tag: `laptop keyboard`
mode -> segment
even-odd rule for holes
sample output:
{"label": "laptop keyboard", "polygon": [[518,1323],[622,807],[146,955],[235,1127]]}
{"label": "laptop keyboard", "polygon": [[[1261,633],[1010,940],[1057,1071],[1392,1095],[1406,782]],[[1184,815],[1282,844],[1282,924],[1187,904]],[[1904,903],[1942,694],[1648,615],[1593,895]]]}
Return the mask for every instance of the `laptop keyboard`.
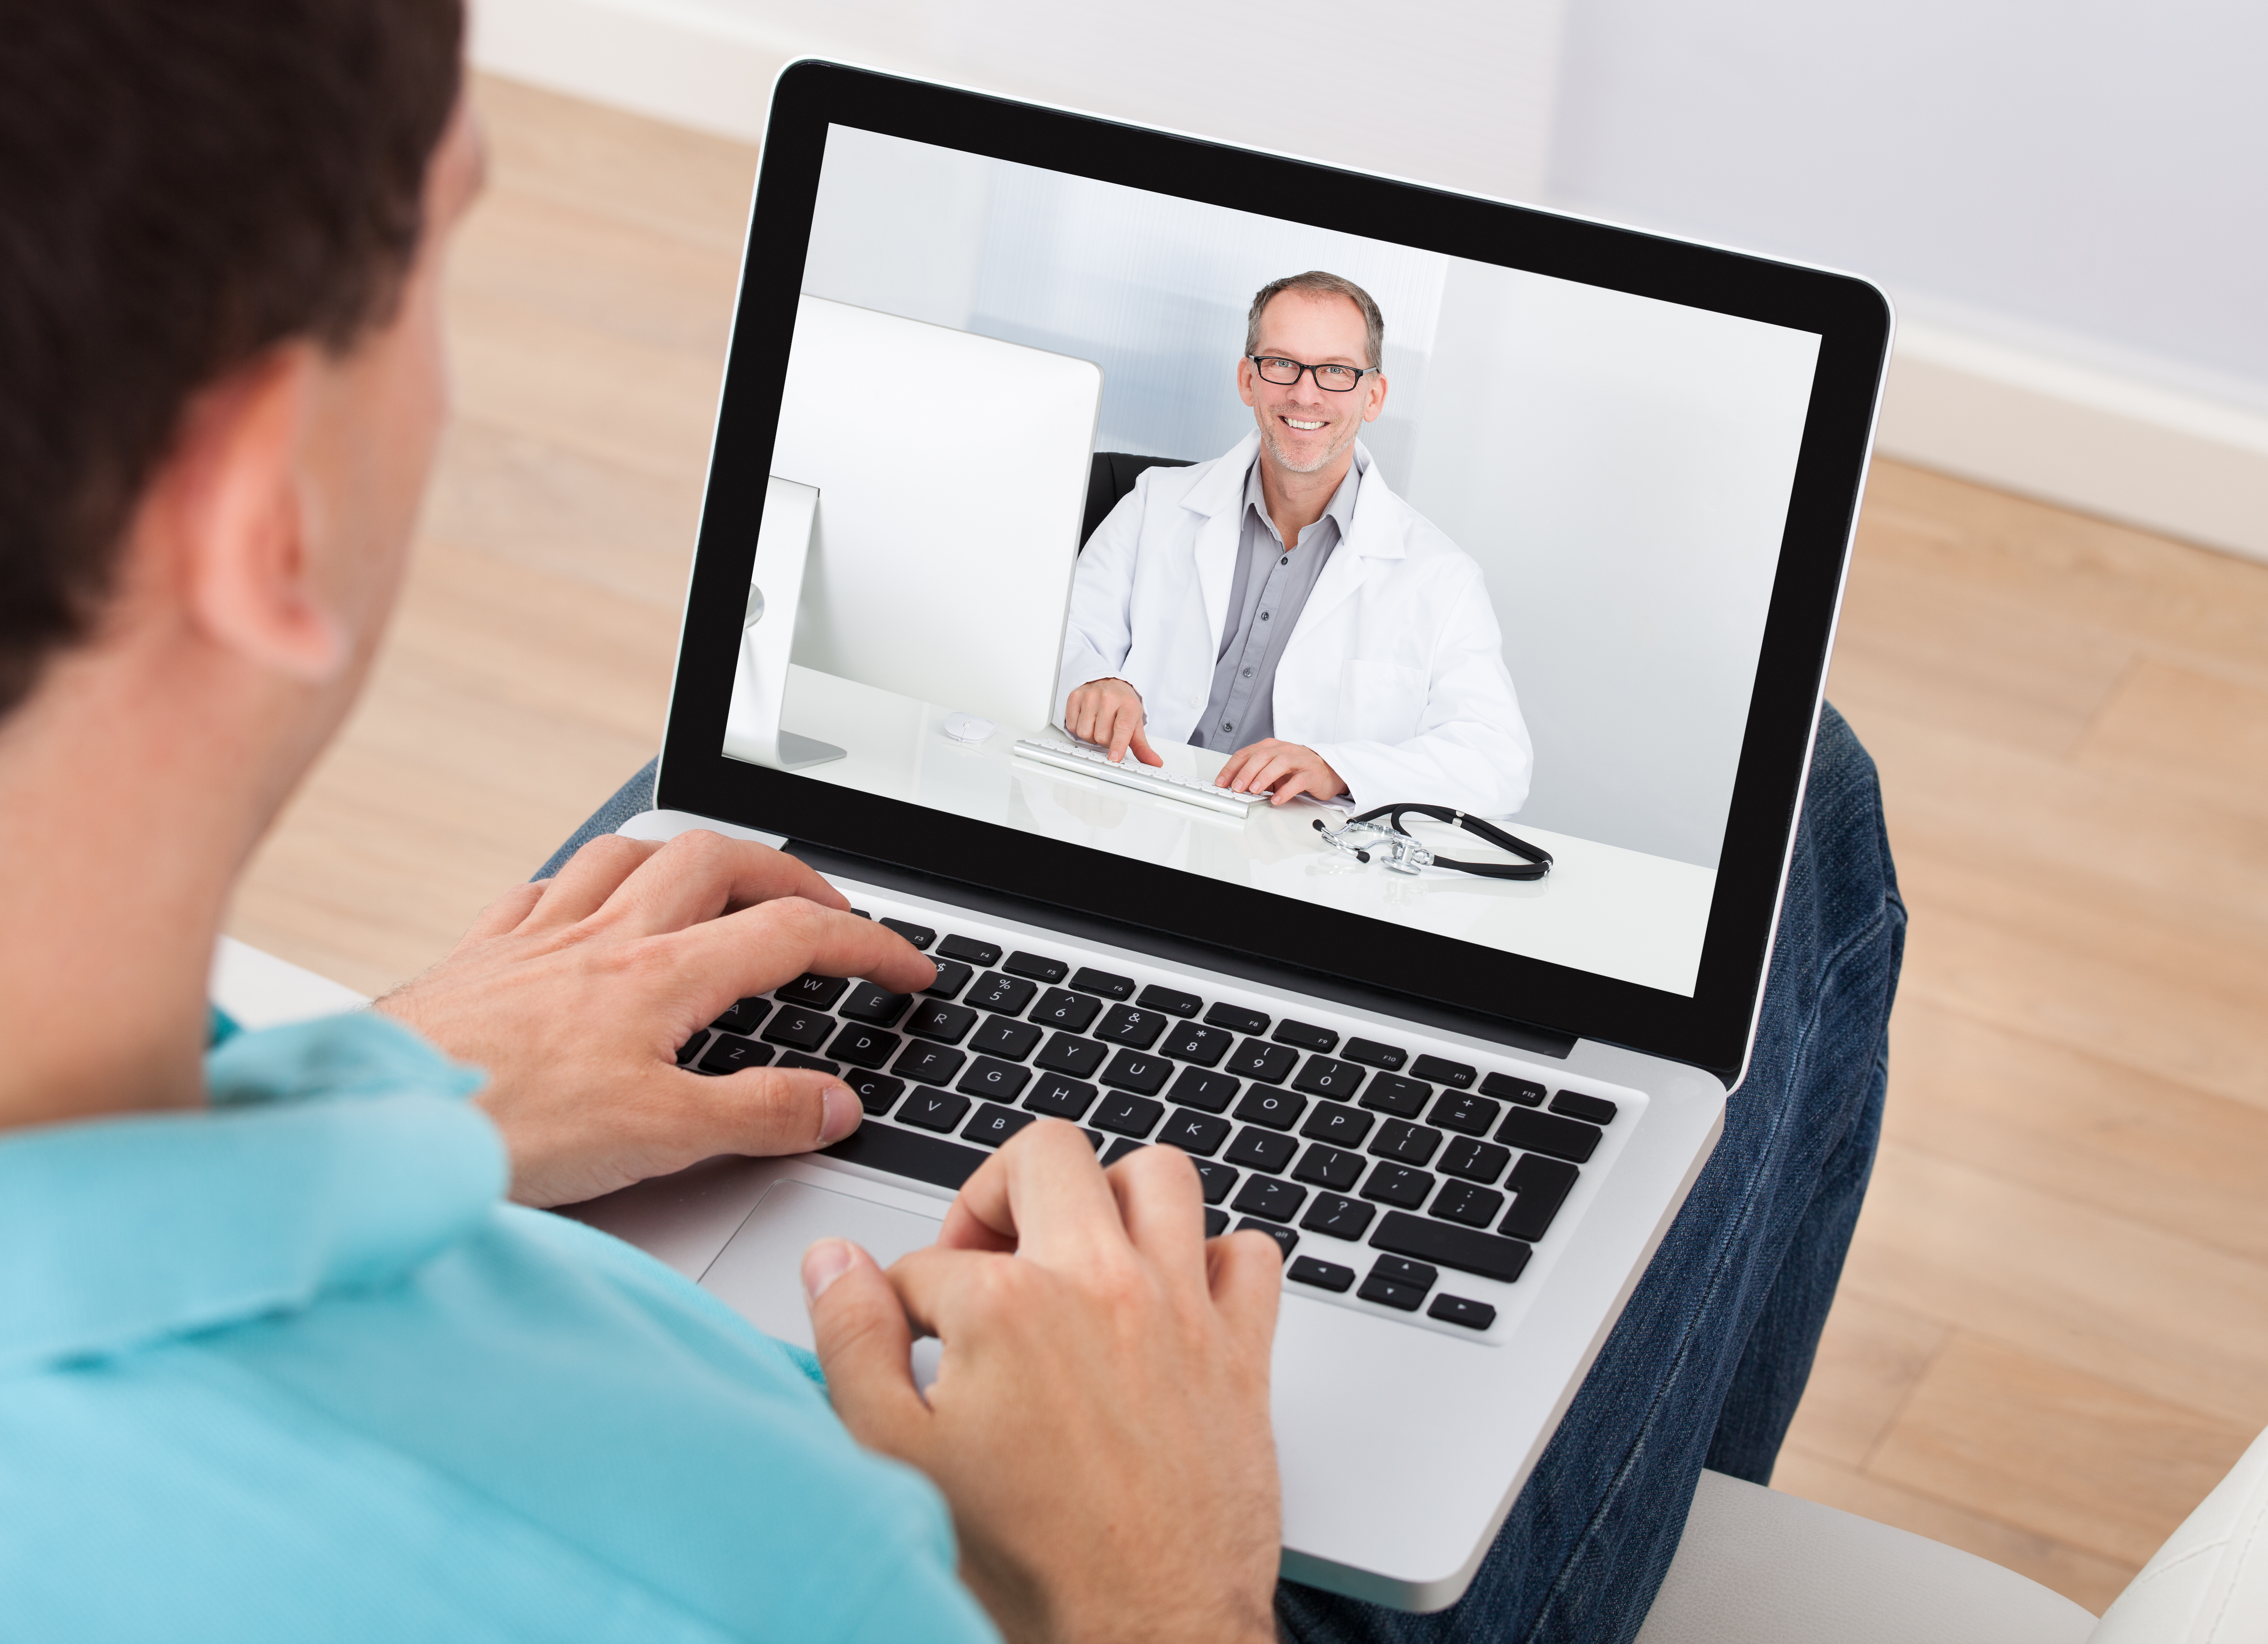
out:
{"label": "laptop keyboard", "polygon": [[1249,1227],[1269,1234],[1284,1250],[1286,1283],[1314,1295],[1460,1332],[1490,1331],[1587,1172],[1603,1167],[1601,1150],[1633,1093],[1605,1094],[1256,1008],[1252,1004],[1080,963],[1078,959],[886,916],[880,920],[938,963],[937,983],[919,995],[895,994],[866,981],[804,975],[765,997],[741,999],[678,1051],[679,1064],[709,1075],[767,1066],[809,1067],[841,1076],[865,1109],[862,1127],[823,1155],[956,1191],[990,1151],[1042,1115],[1077,1123],[1107,1163],[1147,1144],[1174,1145],[1192,1156],[1203,1182],[1208,1237]]}

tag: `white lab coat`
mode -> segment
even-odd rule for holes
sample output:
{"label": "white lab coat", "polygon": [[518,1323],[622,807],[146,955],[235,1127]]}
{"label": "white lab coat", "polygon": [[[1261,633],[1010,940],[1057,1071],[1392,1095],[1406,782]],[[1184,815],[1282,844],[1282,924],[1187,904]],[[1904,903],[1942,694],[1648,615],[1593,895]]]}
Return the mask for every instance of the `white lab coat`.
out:
{"label": "white lab coat", "polygon": [[[1526,800],[1533,750],[1502,654],[1501,635],[1479,565],[1389,489],[1359,443],[1356,458],[1364,469],[1350,529],[1316,581],[1282,654],[1272,694],[1276,736],[1313,748],[1343,777],[1358,807],[1402,801],[1437,803],[1484,816],[1508,816]],[[1233,591],[1247,473],[1259,444],[1256,430],[1221,458],[1186,468],[1151,467],[1097,529],[1079,558],[1055,706],[1060,722],[1070,691],[1096,678],[1123,677],[1143,696],[1150,736],[1186,742],[1205,708]]]}

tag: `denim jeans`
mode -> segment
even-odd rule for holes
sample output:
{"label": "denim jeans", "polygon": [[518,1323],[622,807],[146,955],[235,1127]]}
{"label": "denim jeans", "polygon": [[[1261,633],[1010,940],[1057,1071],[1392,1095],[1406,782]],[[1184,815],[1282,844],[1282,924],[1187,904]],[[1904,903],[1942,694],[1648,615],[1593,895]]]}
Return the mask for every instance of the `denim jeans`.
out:
{"label": "denim jeans", "polygon": [[[1299,1644],[1438,1644],[1467,1640],[1526,1644],[1621,1644],[1638,1632],[1675,1550],[1701,1468],[1766,1484],[1808,1375],[1873,1165],[1886,1086],[1887,1023],[1897,982],[1905,926],[1872,760],[1832,706],[1824,707],[1749,1073],[1729,1102],[1723,1137],[1462,1599],[1427,1616],[1395,1611],[1285,1581],[1278,1590],[1278,1628]],[[538,875],[552,873],[585,841],[652,806],[653,768],[650,764],[585,823]]]}

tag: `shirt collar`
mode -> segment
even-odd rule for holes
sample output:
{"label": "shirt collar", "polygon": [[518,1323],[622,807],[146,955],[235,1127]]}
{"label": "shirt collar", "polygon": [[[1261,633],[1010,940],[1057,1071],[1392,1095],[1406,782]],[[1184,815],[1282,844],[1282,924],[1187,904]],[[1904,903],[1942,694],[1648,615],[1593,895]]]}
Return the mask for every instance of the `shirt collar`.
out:
{"label": "shirt collar", "polygon": [[106,1355],[163,1338],[268,1314],[301,1310],[329,1289],[379,1286],[406,1274],[478,1227],[493,1210],[508,1178],[503,1143],[486,1117],[463,1102],[483,1080],[388,1018],[364,1012],[231,1037],[207,1057],[208,1109],[129,1115],[0,1133],[0,1372]]}
{"label": "shirt collar", "polygon": [[[1354,448],[1354,458],[1322,516],[1333,521],[1336,529],[1336,542],[1346,542],[1352,525],[1356,500],[1363,476],[1370,467],[1371,458],[1359,440]],[[1280,543],[1281,538],[1269,516],[1260,470],[1263,454],[1256,450],[1246,471],[1245,502]]]}

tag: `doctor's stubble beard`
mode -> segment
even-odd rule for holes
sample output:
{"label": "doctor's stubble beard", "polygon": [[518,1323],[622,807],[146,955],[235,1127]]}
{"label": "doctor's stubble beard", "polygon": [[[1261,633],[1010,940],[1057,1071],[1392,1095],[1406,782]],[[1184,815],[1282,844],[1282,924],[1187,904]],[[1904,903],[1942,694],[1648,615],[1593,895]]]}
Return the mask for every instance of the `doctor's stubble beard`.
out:
{"label": "doctor's stubble beard", "polygon": [[1304,475],[1317,472],[1329,466],[1351,446],[1359,434],[1361,424],[1359,421],[1350,423],[1343,435],[1327,446],[1322,455],[1311,461],[1304,463],[1294,461],[1280,445],[1270,420],[1263,420],[1258,426],[1263,446],[1270,459],[1287,472]]}

